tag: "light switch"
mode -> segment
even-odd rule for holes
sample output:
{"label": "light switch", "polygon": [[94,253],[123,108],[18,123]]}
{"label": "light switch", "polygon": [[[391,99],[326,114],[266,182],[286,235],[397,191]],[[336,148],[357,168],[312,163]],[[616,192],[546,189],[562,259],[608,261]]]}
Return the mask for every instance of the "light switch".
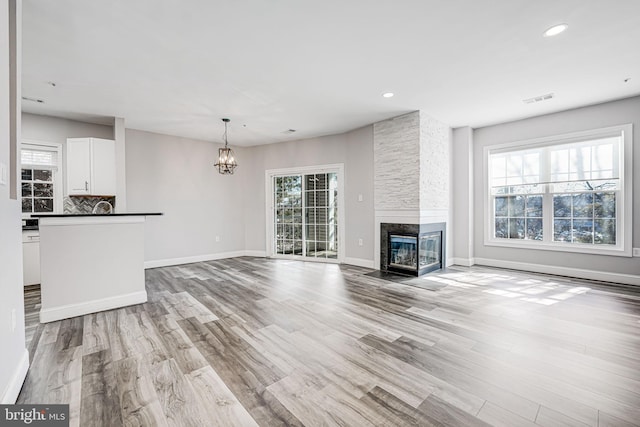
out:
{"label": "light switch", "polygon": [[358,196],[358,202],[362,202],[363,200],[363,196],[364,195],[360,194]]}
{"label": "light switch", "polygon": [[7,168],[6,164],[0,162],[0,185],[6,185],[7,183],[8,176],[7,172]]}

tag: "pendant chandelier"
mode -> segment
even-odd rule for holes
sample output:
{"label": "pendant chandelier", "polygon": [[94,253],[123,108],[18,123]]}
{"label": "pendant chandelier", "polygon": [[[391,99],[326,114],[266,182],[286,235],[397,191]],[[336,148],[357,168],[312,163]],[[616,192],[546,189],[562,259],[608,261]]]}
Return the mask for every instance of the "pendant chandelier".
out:
{"label": "pendant chandelier", "polygon": [[234,169],[238,166],[235,159],[233,151],[228,147],[227,134],[227,126],[230,121],[227,117],[222,119],[224,123],[225,128],[224,137],[225,147],[219,149],[219,156],[217,162],[213,165],[218,168],[218,172],[221,174],[234,174]]}

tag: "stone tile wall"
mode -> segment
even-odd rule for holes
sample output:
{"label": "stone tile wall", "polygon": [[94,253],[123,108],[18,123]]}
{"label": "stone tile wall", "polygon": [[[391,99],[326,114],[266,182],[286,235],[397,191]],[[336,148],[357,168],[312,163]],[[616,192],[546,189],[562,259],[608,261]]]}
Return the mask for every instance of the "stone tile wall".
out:
{"label": "stone tile wall", "polygon": [[421,165],[420,156],[420,115],[418,111],[374,124],[374,205],[376,210],[420,210],[420,169]]}
{"label": "stone tile wall", "polygon": [[421,211],[432,209],[449,209],[450,197],[450,152],[451,130],[449,126],[421,112],[420,113],[420,206]]}

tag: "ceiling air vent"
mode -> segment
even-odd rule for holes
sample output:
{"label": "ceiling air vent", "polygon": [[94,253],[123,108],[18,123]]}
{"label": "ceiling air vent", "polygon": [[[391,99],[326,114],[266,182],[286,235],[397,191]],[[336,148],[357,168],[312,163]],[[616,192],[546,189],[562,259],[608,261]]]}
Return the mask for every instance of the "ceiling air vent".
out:
{"label": "ceiling air vent", "polygon": [[540,102],[548,100],[554,98],[554,94],[552,93],[548,93],[550,94],[547,94],[523,100],[524,104],[531,104]]}
{"label": "ceiling air vent", "polygon": [[35,98],[28,97],[24,97],[23,95],[22,100],[33,102],[40,103],[44,103],[44,100]]}

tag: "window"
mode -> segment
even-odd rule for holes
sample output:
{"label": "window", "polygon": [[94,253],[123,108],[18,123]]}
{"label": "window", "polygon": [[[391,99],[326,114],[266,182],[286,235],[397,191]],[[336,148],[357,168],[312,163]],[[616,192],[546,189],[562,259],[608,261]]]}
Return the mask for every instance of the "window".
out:
{"label": "window", "polygon": [[60,145],[56,144],[34,143],[23,143],[21,149],[21,198],[23,215],[34,213],[52,213],[61,211],[61,190],[59,182],[59,172],[58,167],[60,156]]}
{"label": "window", "polygon": [[631,255],[631,188],[632,130],[631,125],[617,127],[485,148],[485,158],[487,203],[486,210],[489,220],[486,227],[485,244],[492,245],[624,255]]}

